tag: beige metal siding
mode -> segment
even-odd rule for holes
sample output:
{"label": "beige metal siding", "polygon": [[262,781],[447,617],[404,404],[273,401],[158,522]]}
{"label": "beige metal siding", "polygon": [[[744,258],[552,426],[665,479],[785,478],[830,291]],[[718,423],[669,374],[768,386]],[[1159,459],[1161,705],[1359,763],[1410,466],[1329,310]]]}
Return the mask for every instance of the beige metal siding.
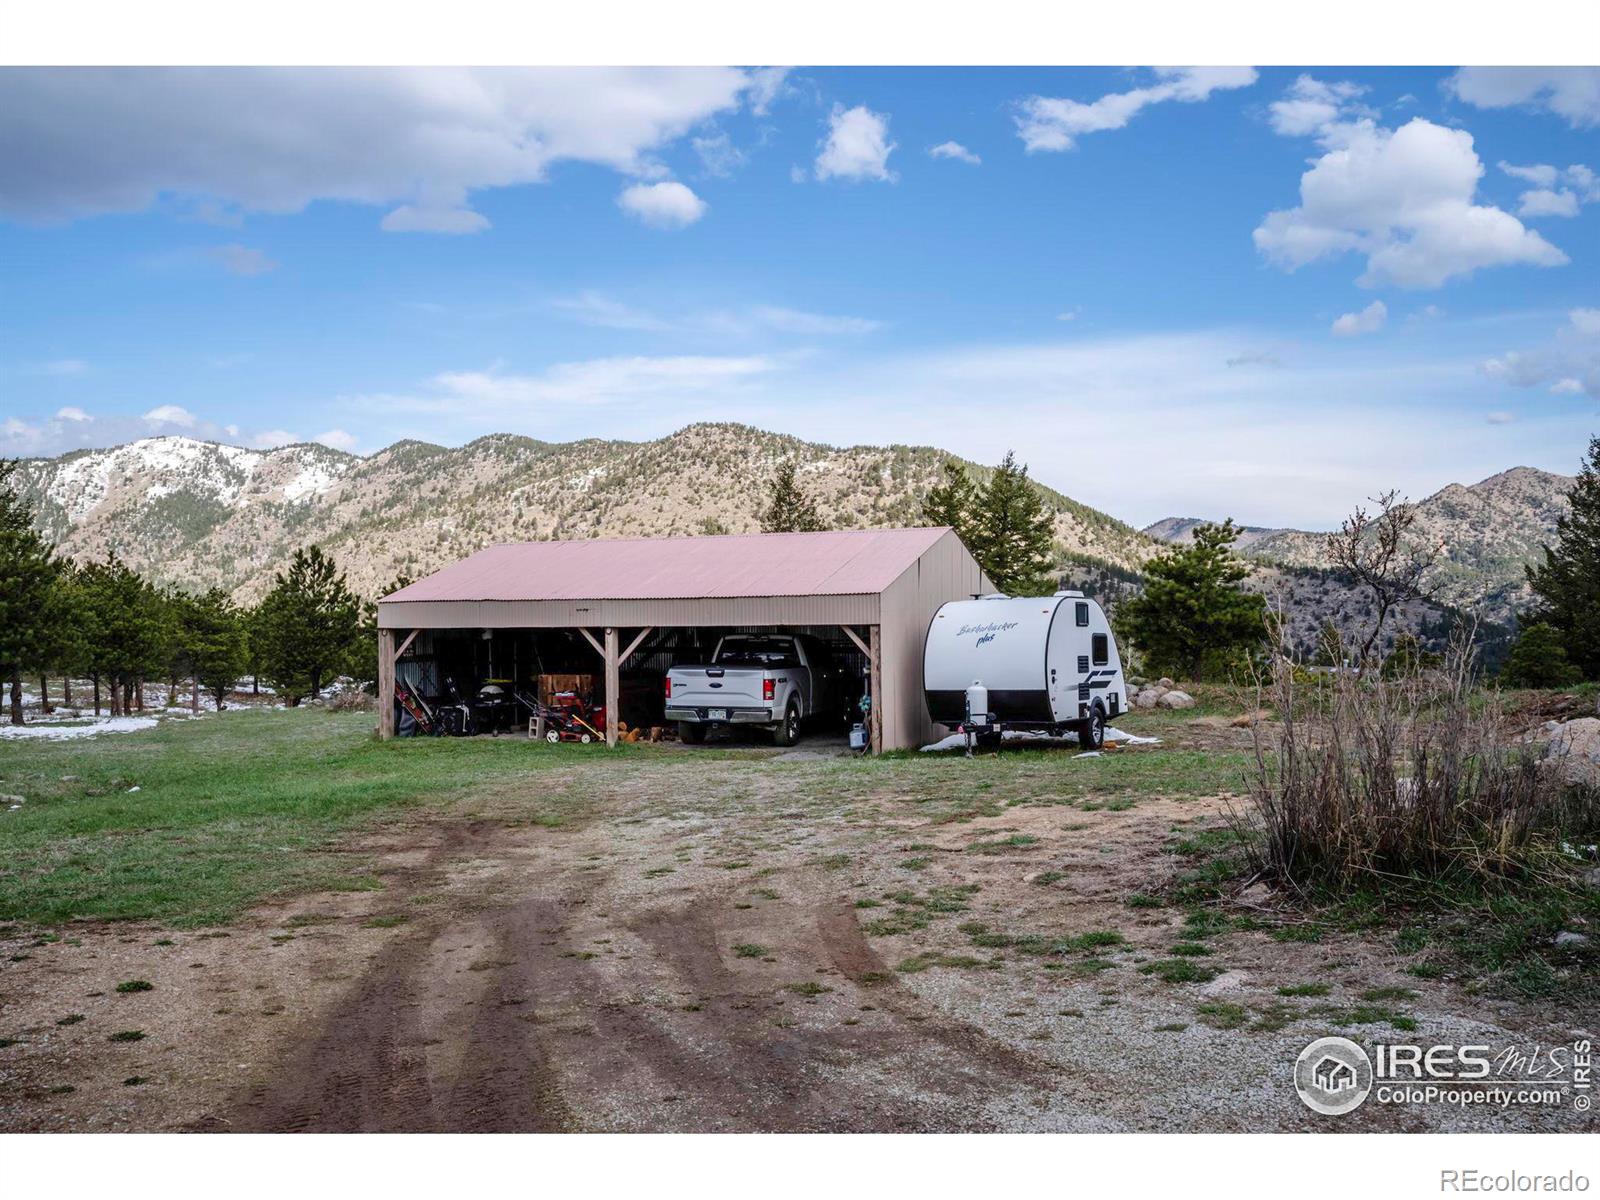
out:
{"label": "beige metal siding", "polygon": [[937,609],[944,603],[993,590],[976,563],[954,532],[948,532],[882,594],[884,749],[914,748],[935,739],[938,729],[928,716],[923,690],[923,653],[927,629]]}
{"label": "beige metal siding", "polygon": [[674,599],[502,601],[445,600],[384,602],[378,606],[378,625],[384,630],[524,628],[616,628],[720,626],[798,626],[849,625],[862,632],[871,625],[880,624],[881,692],[876,698],[882,722],[882,744],[885,749],[913,748],[932,739],[937,731],[928,716],[923,693],[922,663],[926,630],[940,604],[993,589],[955,533],[948,530],[880,594]]}
{"label": "beige metal siding", "polygon": [[390,629],[619,627],[624,628],[756,625],[791,626],[875,623],[879,619],[880,596],[872,595],[720,598],[661,600],[528,601],[441,601],[389,602],[379,605],[378,625]]}

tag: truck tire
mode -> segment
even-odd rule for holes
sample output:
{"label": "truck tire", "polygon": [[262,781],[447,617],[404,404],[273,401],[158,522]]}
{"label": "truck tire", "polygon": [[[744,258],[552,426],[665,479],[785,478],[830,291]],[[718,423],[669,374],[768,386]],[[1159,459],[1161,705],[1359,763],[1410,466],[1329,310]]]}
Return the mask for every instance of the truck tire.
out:
{"label": "truck tire", "polygon": [[705,725],[698,722],[685,722],[679,722],[679,733],[681,741],[687,744],[697,745],[705,742],[707,730]]}
{"label": "truck tire", "polygon": [[786,710],[784,720],[773,733],[774,745],[785,747],[792,747],[799,741],[801,729],[801,721],[798,707],[791,701]]}
{"label": "truck tire", "polygon": [[1091,709],[1089,717],[1080,723],[1078,729],[1078,738],[1081,749],[1087,751],[1099,751],[1104,747],[1106,722],[1104,710],[1097,702]]}

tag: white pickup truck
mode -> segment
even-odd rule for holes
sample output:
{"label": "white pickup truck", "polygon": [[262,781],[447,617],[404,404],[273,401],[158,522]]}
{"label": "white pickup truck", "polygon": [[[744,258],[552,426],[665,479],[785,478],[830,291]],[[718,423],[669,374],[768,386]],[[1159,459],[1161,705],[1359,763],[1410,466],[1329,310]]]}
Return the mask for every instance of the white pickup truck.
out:
{"label": "white pickup truck", "polygon": [[692,744],[703,742],[709,729],[718,726],[753,726],[770,731],[777,745],[792,746],[799,740],[802,723],[817,716],[843,717],[846,703],[843,675],[827,646],[806,635],[768,634],[729,634],[719,641],[708,665],[673,665],[665,680],[665,719],[678,722],[681,739]]}

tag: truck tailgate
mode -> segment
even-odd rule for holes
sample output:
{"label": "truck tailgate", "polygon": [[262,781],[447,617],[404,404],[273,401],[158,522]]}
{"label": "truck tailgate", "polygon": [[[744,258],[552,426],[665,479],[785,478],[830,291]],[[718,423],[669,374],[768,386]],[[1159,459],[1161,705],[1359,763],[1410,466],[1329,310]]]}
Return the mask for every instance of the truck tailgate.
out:
{"label": "truck tailgate", "polygon": [[770,702],[763,699],[763,682],[767,673],[758,668],[674,667],[669,672],[672,688],[668,707],[708,707],[747,708],[762,707]]}

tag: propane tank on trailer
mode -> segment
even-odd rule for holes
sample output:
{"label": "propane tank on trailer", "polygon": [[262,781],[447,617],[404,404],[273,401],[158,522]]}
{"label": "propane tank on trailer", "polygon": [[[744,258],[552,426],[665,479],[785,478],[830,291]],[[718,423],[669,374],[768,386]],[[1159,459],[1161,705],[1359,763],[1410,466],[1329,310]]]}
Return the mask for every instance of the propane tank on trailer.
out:
{"label": "propane tank on trailer", "polygon": [[965,690],[965,725],[977,727],[987,727],[990,723],[990,716],[988,706],[988,691],[979,680],[974,680],[973,684]]}

